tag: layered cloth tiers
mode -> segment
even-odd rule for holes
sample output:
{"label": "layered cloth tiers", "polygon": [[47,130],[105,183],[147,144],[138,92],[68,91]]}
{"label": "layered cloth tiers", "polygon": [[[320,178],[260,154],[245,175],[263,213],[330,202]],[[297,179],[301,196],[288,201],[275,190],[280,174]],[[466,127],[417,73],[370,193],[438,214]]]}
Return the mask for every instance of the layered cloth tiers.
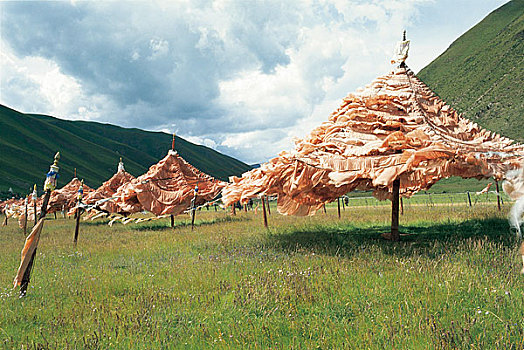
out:
{"label": "layered cloth tiers", "polygon": [[83,200],[84,203],[90,205],[95,205],[97,209],[111,213],[123,213],[120,206],[119,206],[111,199],[122,185],[132,182],[135,178],[134,176],[126,172],[123,168],[119,168],[118,172],[113,175],[110,179],[106,181],[97,189],[85,196]]}
{"label": "layered cloth tiers", "polygon": [[427,190],[440,179],[455,176],[466,178],[489,178],[502,179],[507,171],[518,167],[518,163],[524,156],[524,146],[484,129],[460,115],[437,96],[403,64],[388,74],[378,78],[363,89],[348,95],[337,110],[323,123],[303,139],[297,140],[294,151],[284,152],[258,168],[243,174],[241,178],[231,176],[230,183],[223,191],[223,203],[228,206],[237,201],[244,203],[253,197],[263,195],[278,196],[278,211],[286,215],[312,215],[326,203],[353,190],[372,190],[375,197],[382,200],[391,199],[394,180],[400,179],[400,196],[408,197],[420,190]]}
{"label": "layered cloth tiers", "polygon": [[123,212],[131,213],[146,210],[158,216],[168,214],[177,215],[182,213],[193,205],[202,205],[218,196],[226,184],[200,171],[187,162],[175,151],[169,151],[168,155],[150,168],[147,173],[120,187],[115,195],[117,198],[115,202]]}

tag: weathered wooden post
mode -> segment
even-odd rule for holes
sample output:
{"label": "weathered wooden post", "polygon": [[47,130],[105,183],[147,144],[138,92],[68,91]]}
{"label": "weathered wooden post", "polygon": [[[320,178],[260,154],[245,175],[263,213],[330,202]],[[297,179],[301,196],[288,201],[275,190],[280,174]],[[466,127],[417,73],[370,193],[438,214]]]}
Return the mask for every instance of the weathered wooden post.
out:
{"label": "weathered wooden post", "polygon": [[175,223],[174,219],[174,215],[171,214],[170,217],[171,224],[171,228],[174,228],[174,223]]}
{"label": "weathered wooden post", "polygon": [[9,206],[7,203],[4,209],[4,216],[5,214],[4,223],[3,221],[2,226],[7,226],[8,224],[8,216],[7,211]]}
{"label": "weathered wooden post", "polygon": [[338,214],[338,219],[342,218],[341,217],[340,202],[340,197],[337,197]]}
{"label": "weathered wooden post", "polygon": [[403,199],[401,196],[400,201],[400,214],[403,215],[404,213]]}
{"label": "weathered wooden post", "polygon": [[261,198],[263,210],[263,214],[264,226],[266,228],[268,228],[268,223],[266,209],[264,197],[263,195]]}
{"label": "weathered wooden post", "polygon": [[327,214],[327,212],[325,204],[323,204],[323,208],[324,214]]}
{"label": "weathered wooden post", "polygon": [[232,215],[235,216],[236,216],[236,203],[233,203],[232,206]]}
{"label": "weathered wooden post", "polygon": [[77,202],[76,215],[75,234],[74,235],[74,244],[76,245],[77,243],[79,232],[80,219],[82,212],[81,206],[83,194],[83,179],[78,190]]}
{"label": "weathered wooden post", "polygon": [[198,183],[195,187],[194,192],[194,196],[191,202],[191,211],[192,215],[191,226],[191,230],[195,229],[194,228],[194,224],[196,215],[196,200],[198,192]]}
{"label": "weathered wooden post", "polygon": [[467,190],[467,195],[468,199],[469,207],[472,207],[471,199],[470,194],[469,190],[468,192]]}
{"label": "weathered wooden post", "polygon": [[[61,154],[58,151],[54,158],[54,163],[51,165],[50,170],[47,174],[44,186],[45,193],[40,213],[37,224],[33,229],[30,235],[28,236],[22,253],[26,252],[26,254],[22,256],[21,264],[14,282],[15,286],[20,285],[20,298],[26,295],[28,286],[30,281],[30,277],[33,266],[41,230],[42,230],[45,216],[46,216],[48,203],[52,192],[56,187],[57,179],[59,168],[57,164]],[[32,253],[29,252],[32,248]],[[27,256],[31,254],[29,258]]]}
{"label": "weathered wooden post", "polygon": [[266,196],[266,202],[267,206],[268,214],[271,215],[270,203],[269,196]]}
{"label": "weathered wooden post", "polygon": [[392,210],[391,233],[391,240],[396,241],[400,241],[399,224],[399,199],[400,183],[400,179],[393,180],[392,199]]}
{"label": "weathered wooden post", "polygon": [[35,183],[34,186],[32,194],[33,205],[34,215],[34,223],[33,228],[37,223],[37,186]]}
{"label": "weathered wooden post", "polygon": [[27,234],[27,230],[28,212],[28,196],[26,196],[25,199],[25,218],[23,228],[24,232],[24,236],[28,235]]}
{"label": "weathered wooden post", "polygon": [[501,211],[501,198],[499,190],[499,184],[497,180],[495,180],[496,187],[497,203],[498,211]]}

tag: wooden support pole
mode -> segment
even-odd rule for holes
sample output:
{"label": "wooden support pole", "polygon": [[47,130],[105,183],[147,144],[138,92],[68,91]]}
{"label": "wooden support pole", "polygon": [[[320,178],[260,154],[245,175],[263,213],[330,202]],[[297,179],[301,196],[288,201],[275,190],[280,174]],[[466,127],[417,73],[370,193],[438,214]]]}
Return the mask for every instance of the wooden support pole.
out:
{"label": "wooden support pole", "polygon": [[264,197],[263,195],[261,198],[263,210],[263,214],[264,226],[266,228],[268,228],[268,223],[266,209]]}
{"label": "wooden support pole", "polygon": [[325,204],[323,204],[323,208],[324,214],[327,214],[327,212]]}
{"label": "wooden support pole", "polygon": [[[37,221],[44,218],[47,213],[47,208],[51,194],[52,190],[56,187],[56,178],[58,174],[59,169],[57,165],[60,155],[58,151],[54,158],[54,162],[50,169],[50,171],[48,174],[44,185],[45,193],[39,217]],[[19,294],[21,298],[26,295],[28,286],[30,281],[31,272],[33,267],[34,261],[36,255],[37,247],[35,247],[32,254],[26,269],[22,277],[20,285],[20,290]],[[35,212],[35,219],[36,217],[36,210]]]}
{"label": "wooden support pole", "polygon": [[79,232],[80,218],[82,213],[82,209],[78,207],[77,206],[76,213],[75,231],[74,238],[74,243],[76,246],[78,239]]}
{"label": "wooden support pole", "polygon": [[4,208],[4,214],[5,216],[4,221],[2,225],[3,226],[7,226],[8,224],[8,219],[7,212]]}
{"label": "wooden support pole", "polygon": [[244,212],[248,213],[247,212],[248,210],[247,209],[247,204],[244,204]]}
{"label": "wooden support pole", "polygon": [[191,215],[191,229],[193,232],[195,220],[196,215],[196,211],[195,200],[197,198],[193,198],[192,202]]}
{"label": "wooden support pole", "polygon": [[495,180],[496,188],[497,201],[498,211],[501,211],[501,199],[499,189],[499,184],[497,180]]}
{"label": "wooden support pole", "polygon": [[470,198],[470,193],[471,192],[467,191],[467,195],[468,199],[469,207],[472,207],[471,196]]}
{"label": "wooden support pole", "polygon": [[266,202],[267,206],[268,214],[271,215],[270,203],[269,198],[270,197],[266,196]]}
{"label": "wooden support pole", "polygon": [[54,213],[54,219],[56,220],[57,219],[56,210]]}
{"label": "wooden support pole", "polygon": [[236,203],[233,203],[232,206],[232,215],[235,216],[236,214]]}
{"label": "wooden support pole", "polygon": [[392,201],[392,210],[391,233],[391,240],[396,241],[400,241],[399,224],[399,199],[400,183],[400,179],[393,180]]}
{"label": "wooden support pole", "polygon": [[26,197],[25,202],[25,213],[24,228],[23,226],[24,232],[24,236],[27,236],[27,231],[28,213],[28,197]]}
{"label": "wooden support pole", "polygon": [[341,213],[340,202],[340,197],[337,198],[338,215],[338,219],[342,218],[341,217]]}
{"label": "wooden support pole", "polygon": [[346,207],[345,203],[345,199],[346,198],[342,197],[342,207],[343,211],[345,211],[345,207]]}
{"label": "wooden support pole", "polygon": [[37,203],[36,199],[33,199],[33,203],[34,217],[34,223],[33,228],[37,223]]}
{"label": "wooden support pole", "polygon": [[[36,254],[37,248],[35,248],[22,278],[19,295],[22,297],[26,295],[28,286],[30,282],[30,278]],[[45,194],[40,214],[38,220],[44,218],[47,212],[47,207],[51,193],[51,190],[48,189]],[[35,216],[36,218],[36,211]]]}
{"label": "wooden support pole", "polygon": [[400,201],[400,214],[403,215],[404,213],[403,199],[401,196]]}
{"label": "wooden support pole", "polygon": [[171,228],[174,228],[175,224],[174,226],[175,222],[174,219],[174,215],[171,214],[170,217],[171,224]]}
{"label": "wooden support pole", "polygon": [[[84,181],[82,180],[80,185],[78,189],[78,193],[76,209],[75,211],[76,215],[75,231],[74,242],[75,246],[76,246],[78,238],[79,230],[80,220],[82,213],[82,209],[80,206],[82,202],[83,194],[83,185]],[[55,212],[55,220],[56,218],[56,210]]]}

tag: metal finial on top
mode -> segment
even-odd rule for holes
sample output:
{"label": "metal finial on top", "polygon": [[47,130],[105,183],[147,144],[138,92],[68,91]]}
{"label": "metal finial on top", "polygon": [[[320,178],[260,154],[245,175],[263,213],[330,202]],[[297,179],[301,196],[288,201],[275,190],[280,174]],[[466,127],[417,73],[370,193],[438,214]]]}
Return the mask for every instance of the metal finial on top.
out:
{"label": "metal finial on top", "polygon": [[172,145],[171,149],[168,152],[169,155],[177,155],[177,153],[175,149],[175,141],[176,133],[173,133],[172,141]]}
{"label": "metal finial on top", "polygon": [[122,159],[122,157],[120,157],[120,160],[118,166],[118,170],[116,171],[121,172],[125,171],[124,165]]}
{"label": "metal finial on top", "polygon": [[404,29],[403,34],[402,41],[398,42],[395,49],[393,58],[391,61],[392,64],[396,63],[399,64],[399,67],[405,67],[405,61],[407,58],[409,49],[410,41],[406,39],[406,32]]}

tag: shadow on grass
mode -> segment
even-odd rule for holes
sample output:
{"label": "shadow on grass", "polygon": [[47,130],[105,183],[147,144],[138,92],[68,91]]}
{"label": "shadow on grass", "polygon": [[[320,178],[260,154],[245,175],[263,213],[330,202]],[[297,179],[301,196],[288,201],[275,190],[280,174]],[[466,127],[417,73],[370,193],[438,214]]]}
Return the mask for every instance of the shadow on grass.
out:
{"label": "shadow on grass", "polygon": [[473,240],[480,240],[492,242],[506,247],[513,248],[517,246],[517,238],[511,233],[507,219],[498,218],[487,218],[485,219],[474,219],[462,222],[452,223],[416,224],[401,226],[400,231],[408,235],[402,236],[400,242],[394,242],[383,239],[380,235],[390,230],[390,226],[376,226],[360,227],[349,224],[310,226],[312,227],[286,229],[274,231],[267,235],[268,245],[277,249],[290,250],[297,250],[304,249],[323,254],[350,256],[361,249],[372,246],[376,246],[386,254],[401,256],[408,256],[424,254],[433,257],[437,257],[444,252],[453,252],[463,248],[465,242]]}
{"label": "shadow on grass", "polygon": [[[156,221],[140,223],[136,224],[129,224],[130,230],[141,231],[160,231],[170,229],[172,229],[170,223],[169,219]],[[195,227],[210,225],[221,223],[236,222],[247,221],[251,219],[244,217],[237,217],[225,216],[207,220],[200,220],[197,218],[195,222]],[[188,217],[185,221],[175,221],[175,225],[174,228],[182,228],[191,226],[191,221]]]}

